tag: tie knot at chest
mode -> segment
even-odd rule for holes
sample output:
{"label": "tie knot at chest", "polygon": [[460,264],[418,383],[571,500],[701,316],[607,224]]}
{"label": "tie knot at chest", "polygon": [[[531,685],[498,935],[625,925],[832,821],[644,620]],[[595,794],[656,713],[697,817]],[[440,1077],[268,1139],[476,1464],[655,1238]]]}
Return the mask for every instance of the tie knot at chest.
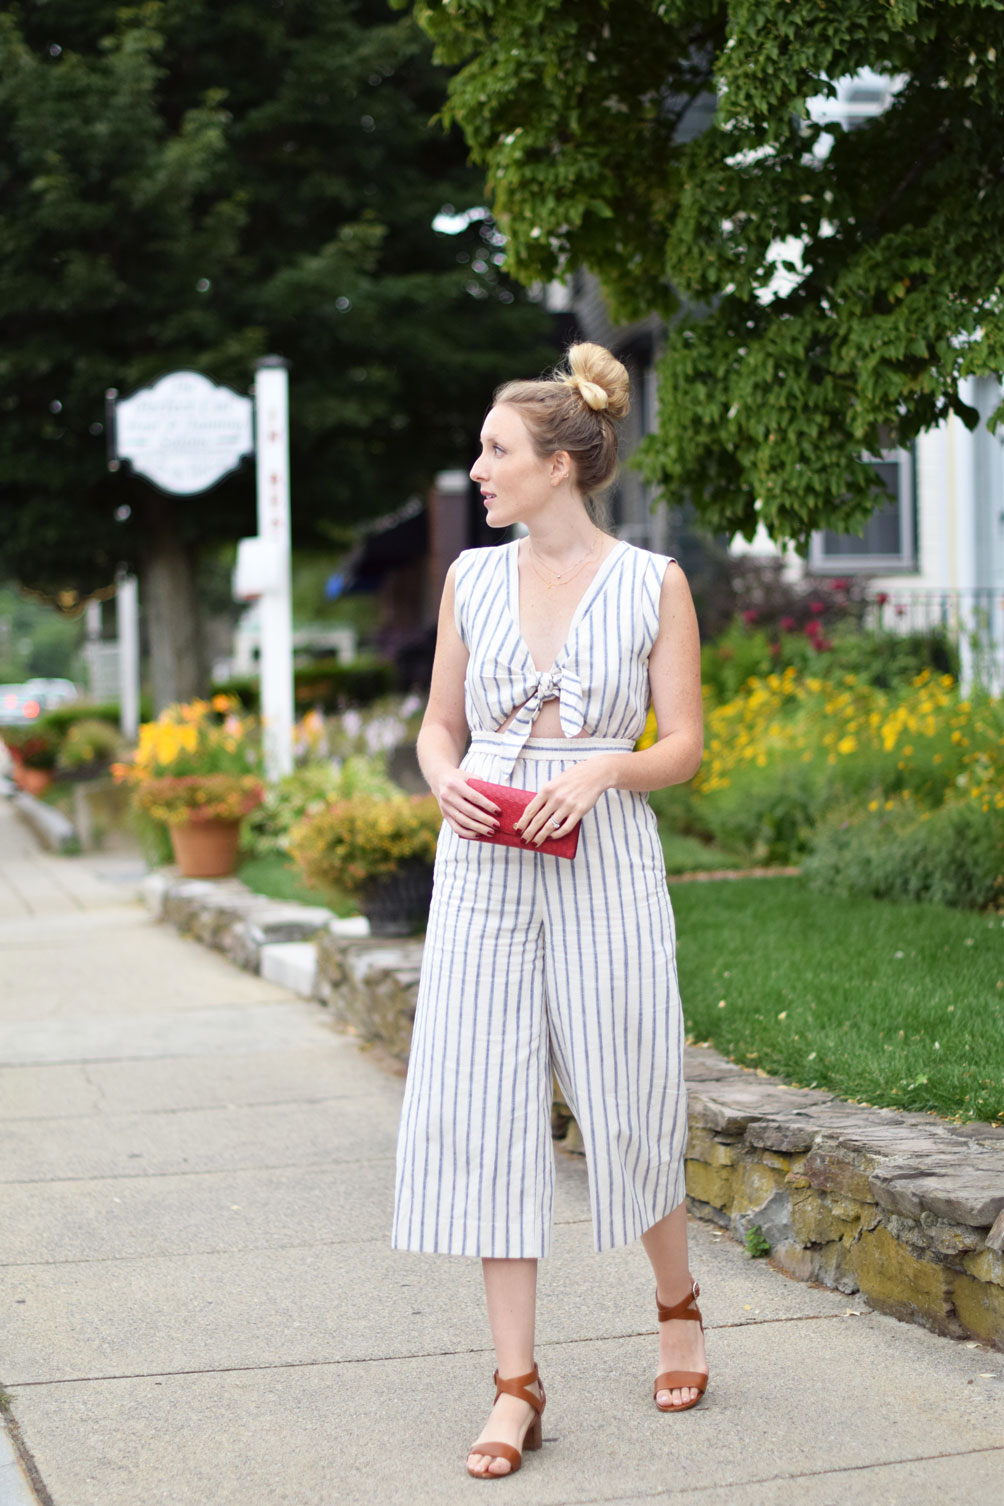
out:
{"label": "tie knot at chest", "polygon": [[552,669],[538,673],[536,689],[541,701],[559,696],[561,683],[561,671]]}

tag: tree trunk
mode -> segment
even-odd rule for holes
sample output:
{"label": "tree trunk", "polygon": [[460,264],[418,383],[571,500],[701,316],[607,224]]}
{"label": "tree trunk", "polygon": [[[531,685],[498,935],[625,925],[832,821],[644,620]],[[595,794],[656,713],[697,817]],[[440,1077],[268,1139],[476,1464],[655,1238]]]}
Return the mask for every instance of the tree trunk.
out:
{"label": "tree trunk", "polygon": [[197,584],[197,549],[179,542],[171,528],[168,499],[157,498],[149,513],[149,549],[145,557],[142,578],[142,598],[145,609],[150,655],[152,690],[155,713],[173,703],[208,694],[209,678]]}

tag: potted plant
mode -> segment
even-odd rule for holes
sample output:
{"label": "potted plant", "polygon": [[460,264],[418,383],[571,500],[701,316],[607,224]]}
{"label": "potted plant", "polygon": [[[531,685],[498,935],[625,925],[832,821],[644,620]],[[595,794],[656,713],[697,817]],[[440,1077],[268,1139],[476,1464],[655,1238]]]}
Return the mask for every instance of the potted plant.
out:
{"label": "potted plant", "polygon": [[354,898],[369,921],[373,935],[406,935],[423,928],[431,898],[433,863],[442,816],[434,796],[387,796],[361,794],[331,802],[296,825],[288,836],[288,849],[310,885],[341,890]]}
{"label": "potted plant", "polygon": [[56,758],[56,768],[61,778],[72,780],[83,780],[97,778],[107,774],[112,761],[119,756],[123,747],[123,739],[117,727],[108,720],[97,717],[88,717],[72,723],[67,729]]}
{"label": "potted plant", "polygon": [[12,776],[21,789],[29,794],[36,795],[42,794],[52,781],[58,746],[56,738],[41,724],[35,723],[27,726],[3,728],[3,740],[12,758]]}
{"label": "potted plant", "polygon": [[235,699],[221,695],[208,702],[200,700],[168,707],[155,721],[140,726],[138,745],[128,762],[112,765],[114,777],[132,784],[135,802],[141,813],[167,827],[177,864],[185,877],[220,877],[232,872],[236,865],[241,821],[265,796],[260,774],[260,754],[251,719],[240,715]]}

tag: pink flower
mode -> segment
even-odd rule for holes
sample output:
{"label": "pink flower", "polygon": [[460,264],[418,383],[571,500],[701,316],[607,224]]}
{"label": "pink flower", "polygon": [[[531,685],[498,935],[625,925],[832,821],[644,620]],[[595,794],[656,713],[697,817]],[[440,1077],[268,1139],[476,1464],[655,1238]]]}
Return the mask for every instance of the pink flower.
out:
{"label": "pink flower", "polygon": [[813,613],[818,615],[823,613],[825,609],[825,603],[817,600],[810,601],[810,609]]}
{"label": "pink flower", "polygon": [[749,625],[751,625],[757,621],[758,613],[753,609],[745,609],[742,614],[744,621]]}
{"label": "pink flower", "polygon": [[851,581],[844,578],[837,578],[832,581],[832,588],[834,592],[848,592],[851,586]]}
{"label": "pink flower", "polygon": [[780,624],[781,631],[790,632],[794,630],[796,626],[796,622],[794,618],[790,616],[781,617]]}
{"label": "pink flower", "polygon": [[889,600],[888,592],[879,592],[874,599],[879,607],[883,607]]}

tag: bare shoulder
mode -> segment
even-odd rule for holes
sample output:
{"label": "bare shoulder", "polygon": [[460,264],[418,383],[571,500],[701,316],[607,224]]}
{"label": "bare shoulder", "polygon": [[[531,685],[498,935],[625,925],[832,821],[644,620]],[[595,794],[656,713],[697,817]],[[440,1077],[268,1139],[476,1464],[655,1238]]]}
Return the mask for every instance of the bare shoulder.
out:
{"label": "bare shoulder", "polygon": [[692,610],[692,597],[686,575],[677,560],[670,558],[664,572],[660,594],[660,614],[673,615],[688,608]]}

